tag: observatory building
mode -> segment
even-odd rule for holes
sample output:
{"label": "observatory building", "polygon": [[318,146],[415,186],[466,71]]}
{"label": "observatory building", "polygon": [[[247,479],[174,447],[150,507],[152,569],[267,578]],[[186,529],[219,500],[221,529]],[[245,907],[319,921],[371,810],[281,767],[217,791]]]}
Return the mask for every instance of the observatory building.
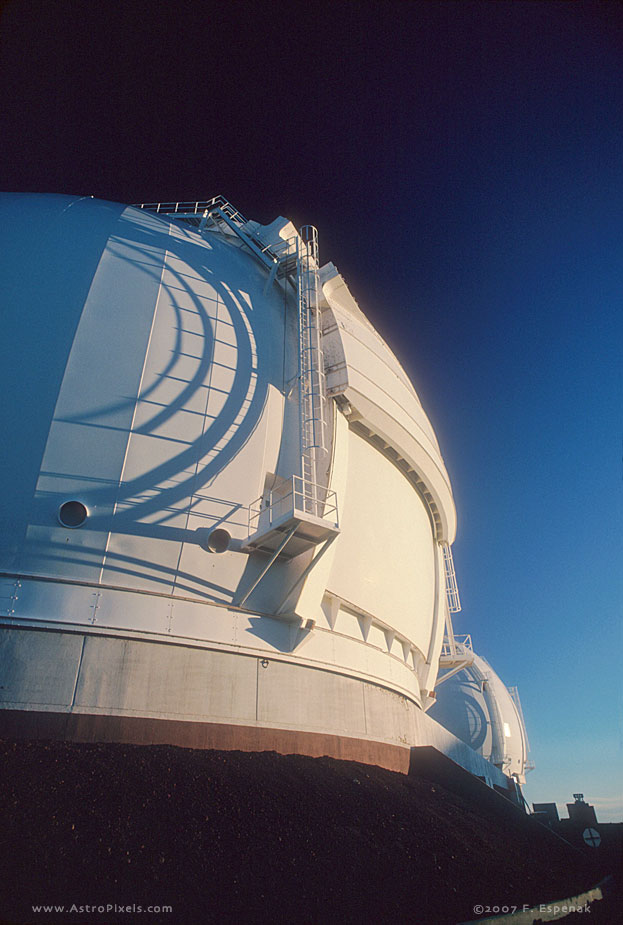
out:
{"label": "observatory building", "polygon": [[452,674],[439,679],[436,691],[436,701],[429,712],[431,716],[494,765],[521,784],[525,784],[525,773],[534,767],[529,757],[529,746],[517,687],[507,688],[483,657],[473,654],[471,664]]}
{"label": "observatory building", "polygon": [[[411,746],[430,744],[494,784],[519,769],[495,758],[499,739],[476,741],[460,727],[449,731],[429,715],[440,673],[455,673],[446,691],[466,688],[460,672],[474,660],[470,648],[452,637],[449,615],[458,602],[451,552],[457,522],[451,486],[433,429],[403,368],[360,310],[335,265],[320,266],[315,228],[296,229],[284,218],[265,226],[246,220],[227,200],[127,206],[77,196],[8,194],[0,198],[7,301],[5,334],[0,572],[1,733],[13,735],[325,754],[407,770]],[[484,713],[488,692],[481,686],[478,702]],[[476,658],[471,673],[484,671]]]}

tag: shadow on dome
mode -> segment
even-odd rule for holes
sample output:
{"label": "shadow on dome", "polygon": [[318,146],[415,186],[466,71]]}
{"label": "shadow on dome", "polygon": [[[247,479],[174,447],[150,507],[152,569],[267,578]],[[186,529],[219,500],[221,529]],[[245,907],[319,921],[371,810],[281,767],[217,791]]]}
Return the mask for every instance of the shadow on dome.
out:
{"label": "shadow on dome", "polygon": [[[42,471],[47,487],[38,492],[31,524],[49,525],[50,503],[73,481],[87,484],[82,498],[89,508],[88,531],[179,541],[188,540],[188,531],[179,526],[180,514],[203,516],[200,509],[206,500],[205,488],[240,452],[257,426],[267,401],[269,378],[269,343],[260,329],[262,321],[241,292],[216,277],[205,264],[205,251],[219,248],[219,267],[225,269],[224,278],[231,281],[239,254],[218,241],[200,248],[167,222],[150,217],[147,228],[133,221],[126,237],[121,232],[110,237],[110,251],[118,265],[126,263],[139,278],[146,274],[158,299],[148,343],[152,343],[153,326],[161,322],[161,338],[171,337],[165,346],[159,342],[156,355],[161,366],[146,377],[144,367],[138,398],[129,393],[127,399],[79,408],[77,412],[55,416],[55,424],[69,427],[73,446],[99,446],[105,456],[107,441],[127,441],[121,478],[97,477],[100,461],[79,450],[80,467]],[[27,545],[37,556],[90,565],[97,550],[89,551],[84,531],[69,544],[57,544],[31,535]],[[141,575],[141,565],[148,568],[152,580],[158,581],[156,574],[165,567],[117,552],[115,562],[107,552],[108,569]],[[216,518],[212,515],[205,521],[212,529],[232,517],[239,505],[214,499],[220,507]],[[134,470],[125,479],[128,454],[134,450]],[[100,361],[114,364],[114,355]],[[70,450],[61,459],[72,459]]]}

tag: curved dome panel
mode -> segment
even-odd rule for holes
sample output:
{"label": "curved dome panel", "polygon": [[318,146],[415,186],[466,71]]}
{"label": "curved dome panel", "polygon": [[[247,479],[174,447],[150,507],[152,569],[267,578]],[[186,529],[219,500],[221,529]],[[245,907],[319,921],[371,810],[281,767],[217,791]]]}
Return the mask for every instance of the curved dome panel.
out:
{"label": "curved dome panel", "polygon": [[71,346],[93,278],[112,229],[125,207],[78,197],[54,195],[1,194],[0,199],[0,225],[2,232],[3,337],[0,341],[3,382],[2,420],[3,432],[9,439],[13,451],[0,453],[0,484],[4,485],[0,516],[0,532],[5,546],[3,567],[14,567],[23,536],[57,398]]}
{"label": "curved dome panel", "polygon": [[[168,214],[76,197],[8,196],[0,200],[10,262],[3,272],[12,293],[5,346],[12,399],[2,407],[4,432],[11,435],[14,454],[4,470],[0,562],[3,644],[12,679],[0,699],[6,711],[44,711],[69,730],[69,716],[92,736],[101,735],[105,717],[126,717],[125,735],[153,735],[167,723],[195,723],[234,726],[245,740],[267,729],[325,736],[404,746],[421,739],[421,709],[429,704],[443,635],[445,596],[441,543],[454,537],[455,516],[451,490],[434,432],[406,375],[330,266],[320,274],[306,239],[282,218],[265,227],[246,221],[223,199],[199,212]],[[326,372],[326,449],[304,450]],[[304,346],[323,316],[325,367],[305,371],[320,351]]]}
{"label": "curved dome panel", "polygon": [[328,584],[329,591],[390,627],[417,646],[419,652],[427,654],[435,606],[435,550],[429,518],[425,505],[403,474],[368,441],[352,430],[349,435],[347,487],[342,507],[341,534]]}

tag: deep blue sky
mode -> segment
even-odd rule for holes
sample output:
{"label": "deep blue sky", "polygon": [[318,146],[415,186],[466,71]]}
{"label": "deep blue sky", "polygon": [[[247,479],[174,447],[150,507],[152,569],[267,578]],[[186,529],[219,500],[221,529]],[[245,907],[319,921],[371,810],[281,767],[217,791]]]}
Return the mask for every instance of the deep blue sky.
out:
{"label": "deep blue sky", "polygon": [[621,426],[623,315],[623,8],[616,3],[411,3],[407,2],[211,3],[23,1],[4,5],[1,52],[3,105],[0,183],[5,189],[89,194],[122,202],[206,198],[222,193],[249,217],[268,222],[278,214],[319,227],[322,260],[336,262],[362,306],[410,372],[437,432],[455,489],[459,520],[455,559],[463,604],[455,629],[472,634],[474,645],[508,684],[519,685],[536,767],[526,792],[529,799],[564,802],[582,790],[603,820],[623,817],[621,706],[622,513]]}

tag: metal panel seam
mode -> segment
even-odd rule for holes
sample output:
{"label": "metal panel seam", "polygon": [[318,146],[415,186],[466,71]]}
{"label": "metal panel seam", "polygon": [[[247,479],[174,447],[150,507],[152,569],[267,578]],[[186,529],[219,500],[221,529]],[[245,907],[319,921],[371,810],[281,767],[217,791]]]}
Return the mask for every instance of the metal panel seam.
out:
{"label": "metal panel seam", "polygon": [[[146,369],[149,352],[157,315],[168,251],[165,247],[163,255],[160,276],[149,336],[144,354],[142,367],[130,425],[128,429],[125,451],[120,473],[117,494],[110,519],[114,518],[118,503],[120,487],[122,483],[128,457],[132,434]],[[112,533],[109,529],[104,549],[98,582],[101,584],[105,566]]]}

